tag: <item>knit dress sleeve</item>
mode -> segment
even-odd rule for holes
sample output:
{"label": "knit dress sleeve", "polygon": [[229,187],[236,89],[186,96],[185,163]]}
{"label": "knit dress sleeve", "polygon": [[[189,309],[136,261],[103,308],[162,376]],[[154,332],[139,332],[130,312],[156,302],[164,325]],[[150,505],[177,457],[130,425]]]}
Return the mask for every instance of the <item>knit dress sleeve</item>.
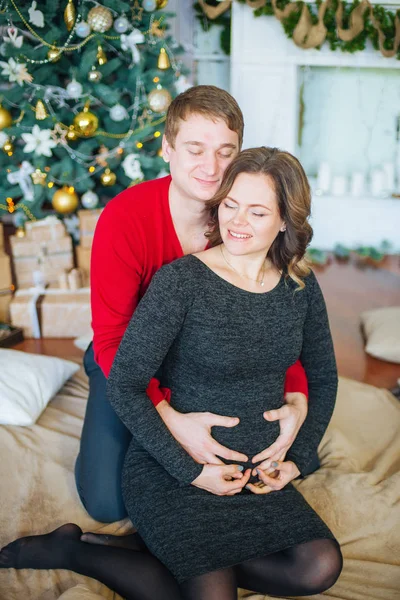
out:
{"label": "knit dress sleeve", "polygon": [[185,276],[171,264],[163,267],[155,274],[149,287],[133,315],[116,354],[107,383],[108,398],[115,411],[137,442],[182,485],[189,484],[200,475],[203,467],[195,461],[178,443],[167,428],[146,394],[146,389],[151,378],[161,365],[180,330],[191,303],[190,289],[185,282]]}
{"label": "knit dress sleeve", "polygon": [[306,279],[306,289],[308,306],[303,331],[303,344],[300,359],[307,375],[309,392],[308,414],[292,446],[287,454],[287,459],[293,461],[302,473],[316,453],[319,444],[326,430],[332,415],[336,398],[338,382],[337,371],[332,340],[325,303],[320,287],[312,271]]}

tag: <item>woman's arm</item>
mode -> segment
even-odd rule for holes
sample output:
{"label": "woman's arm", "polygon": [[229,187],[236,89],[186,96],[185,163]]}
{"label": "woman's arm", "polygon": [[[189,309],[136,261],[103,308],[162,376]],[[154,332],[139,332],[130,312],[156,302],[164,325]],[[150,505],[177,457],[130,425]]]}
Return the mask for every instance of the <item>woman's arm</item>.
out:
{"label": "woman's arm", "polygon": [[315,454],[331,418],[335,404],[338,381],[333,345],[325,303],[320,287],[312,271],[306,279],[306,291],[308,299],[308,306],[303,333],[303,344],[300,359],[307,376],[309,392],[309,398],[308,413],[296,439],[287,454],[287,460],[292,460],[302,473]]}
{"label": "woman's arm", "polygon": [[180,274],[172,265],[167,265],[156,273],[148,290],[138,306],[127,328],[115,357],[110,373],[107,386],[108,398],[116,413],[131,432],[134,438],[174,477],[182,484],[189,484],[198,477],[202,470],[202,465],[196,463],[174,438],[165,425],[146,394],[147,385],[162,363],[169,349],[181,328],[190,303],[190,295]]}

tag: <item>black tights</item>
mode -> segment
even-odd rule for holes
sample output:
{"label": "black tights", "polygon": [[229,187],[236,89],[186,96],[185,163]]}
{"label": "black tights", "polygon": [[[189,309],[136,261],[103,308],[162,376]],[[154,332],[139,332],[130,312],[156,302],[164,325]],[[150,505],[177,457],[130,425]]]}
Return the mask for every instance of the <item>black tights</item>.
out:
{"label": "black tights", "polygon": [[0,568],[67,569],[98,580],[128,600],[215,600],[236,600],[238,586],[262,594],[278,596],[305,596],[320,593],[333,585],[341,572],[342,558],[338,543],[334,540],[321,539],[294,546],[286,550],[244,562],[233,567],[212,572],[192,578],[179,585],[165,566],[147,550],[136,550],[84,543],[80,540],[81,530],[76,525],[68,524],[47,535],[21,538],[5,547],[0,553]]}

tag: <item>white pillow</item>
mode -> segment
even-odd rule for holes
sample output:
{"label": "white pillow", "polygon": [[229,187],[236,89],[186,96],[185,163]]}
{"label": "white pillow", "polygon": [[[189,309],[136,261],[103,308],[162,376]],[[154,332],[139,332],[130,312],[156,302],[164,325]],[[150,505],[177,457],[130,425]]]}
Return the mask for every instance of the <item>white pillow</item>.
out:
{"label": "white pillow", "polygon": [[361,320],[366,338],[366,352],[371,355],[385,361],[396,363],[400,363],[400,307],[385,307],[364,312],[361,316]]}
{"label": "white pillow", "polygon": [[60,358],[38,355],[7,349],[0,349],[0,424],[27,426],[34,424],[49,402],[69,378],[79,370],[79,366],[75,363]]}

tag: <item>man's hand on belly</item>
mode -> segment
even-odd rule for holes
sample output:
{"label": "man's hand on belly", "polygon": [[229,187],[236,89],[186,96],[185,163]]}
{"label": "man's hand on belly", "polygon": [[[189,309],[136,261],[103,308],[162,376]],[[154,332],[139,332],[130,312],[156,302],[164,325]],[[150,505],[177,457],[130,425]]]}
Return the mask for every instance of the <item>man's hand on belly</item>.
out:
{"label": "man's hand on belly", "polygon": [[239,419],[234,417],[227,417],[208,412],[198,413],[193,412],[184,414],[177,411],[165,401],[158,404],[156,408],[168,429],[178,442],[194,460],[200,464],[224,464],[219,457],[232,461],[244,462],[248,461],[248,457],[243,454],[227,448],[214,440],[211,434],[211,428],[214,426],[227,427],[234,427],[239,424]]}
{"label": "man's hand on belly", "polygon": [[[265,412],[263,416],[267,421],[271,422],[279,420],[280,428],[280,434],[276,441],[269,447],[252,458],[253,464],[262,461],[257,467],[269,473],[274,470],[271,466],[271,462],[284,460],[286,454],[293,443],[307,415],[308,409],[308,403],[305,395],[298,392],[294,392],[285,394],[285,405],[278,409]],[[256,475],[256,468],[251,474]]]}

